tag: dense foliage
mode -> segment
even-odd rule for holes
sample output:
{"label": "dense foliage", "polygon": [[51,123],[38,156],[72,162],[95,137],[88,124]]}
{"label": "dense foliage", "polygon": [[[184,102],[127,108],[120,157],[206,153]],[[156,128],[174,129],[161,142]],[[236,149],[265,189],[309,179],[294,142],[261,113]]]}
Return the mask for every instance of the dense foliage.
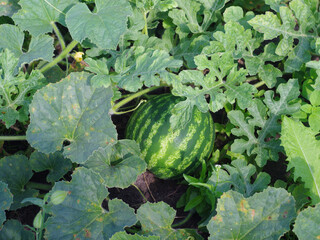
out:
{"label": "dense foliage", "polygon": [[[320,233],[320,45],[320,2],[315,0],[88,0],[3,0],[0,4],[0,118],[1,122],[0,157],[0,239],[129,239],[138,240],[175,239],[320,239]],[[197,170],[175,181],[179,185],[188,186],[174,207],[164,202],[147,201],[134,209],[122,200],[110,197],[111,188],[125,189],[133,185],[143,195],[135,182],[148,168],[138,144],[133,140],[125,139],[124,128],[130,114],[152,96],[168,92],[181,98],[170,109],[170,128],[177,132],[192,122],[194,111],[210,114],[214,120],[215,138],[213,154],[207,159],[203,158]],[[38,212],[31,216],[33,224],[26,225],[11,216],[33,206],[37,206]],[[184,222],[173,224],[177,210],[182,208],[188,215]],[[197,222],[192,228],[181,224],[194,217]]]}

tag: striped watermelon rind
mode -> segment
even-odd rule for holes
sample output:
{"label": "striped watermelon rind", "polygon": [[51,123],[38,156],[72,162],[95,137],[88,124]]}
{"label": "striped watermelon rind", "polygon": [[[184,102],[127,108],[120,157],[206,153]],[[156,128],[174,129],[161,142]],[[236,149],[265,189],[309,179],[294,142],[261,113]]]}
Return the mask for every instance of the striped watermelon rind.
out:
{"label": "striped watermelon rind", "polygon": [[147,162],[148,169],[159,178],[164,179],[173,179],[181,177],[183,173],[189,174],[197,168],[200,164],[202,159],[206,160],[210,155],[213,149],[215,134],[214,125],[210,112],[203,113],[194,107],[191,121],[183,128],[176,131],[172,131],[170,124],[171,111],[176,104],[183,99],[169,94],[163,94],[154,97],[137,109],[132,115],[128,123],[126,130],[126,138],[135,140],[140,145],[142,158]]}

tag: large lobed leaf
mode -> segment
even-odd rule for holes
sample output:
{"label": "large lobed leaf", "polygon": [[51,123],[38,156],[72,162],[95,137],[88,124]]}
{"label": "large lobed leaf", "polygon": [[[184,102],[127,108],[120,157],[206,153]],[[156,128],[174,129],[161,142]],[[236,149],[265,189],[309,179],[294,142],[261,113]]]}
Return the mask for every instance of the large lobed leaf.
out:
{"label": "large lobed leaf", "polygon": [[34,151],[31,155],[29,160],[31,168],[36,172],[40,172],[44,171],[49,170],[49,172],[47,176],[47,181],[53,183],[60,180],[67,172],[71,170],[72,166],[72,164],[70,160],[64,158],[61,152],[57,152],[50,154],[45,154],[38,151]]}
{"label": "large lobed leaf", "polygon": [[294,168],[294,178],[296,179],[300,177],[305,184],[305,187],[310,190],[310,196],[313,204],[320,203],[320,170],[319,166],[320,162],[320,156],[319,143],[316,139],[315,134],[311,129],[306,127],[300,122],[296,122],[286,117],[285,117],[282,124],[281,139],[282,144],[288,157],[289,164],[288,165],[288,169]]}
{"label": "large lobed leaf", "polygon": [[293,231],[295,232],[299,239],[300,240],[320,239],[320,204],[318,204],[314,207],[309,207],[306,209],[300,212],[297,217],[295,222]]}
{"label": "large lobed leaf", "polygon": [[78,2],[77,0],[20,0],[19,4],[21,8],[18,12],[13,15],[13,19],[17,25],[18,25],[24,30],[29,31],[32,35],[37,36],[49,32],[53,31],[52,23],[57,22],[65,26],[65,17],[66,13],[72,6]]}
{"label": "large lobed leaf", "polygon": [[[285,63],[285,71],[290,72],[299,71],[303,64],[311,60],[310,50],[314,47],[312,42],[317,38],[316,32],[317,33],[315,26],[317,26],[316,19],[316,11],[312,10],[312,6],[307,4],[302,0],[294,0],[289,3],[289,6],[280,6],[276,3],[270,3],[273,8],[279,10],[279,16],[272,12],[268,11],[265,14],[257,16],[248,22],[254,27],[252,28],[264,34],[264,40],[270,40],[282,36],[276,50],[276,53],[281,56],[288,56],[288,57]],[[299,43],[295,46],[293,44],[295,39],[299,39]],[[300,27],[296,29],[296,24]]]}
{"label": "large lobed leaf", "polygon": [[120,37],[127,30],[127,17],[132,14],[132,11],[129,3],[125,0],[119,0],[115,1],[111,0],[96,0],[96,12],[92,13],[85,3],[79,3],[74,6],[67,12],[66,19],[67,25],[73,39],[81,42],[87,38],[91,40],[93,43],[102,48],[109,49],[115,49],[119,41]]}
{"label": "large lobed leaf", "polygon": [[10,50],[6,49],[2,52],[0,52],[0,97],[1,95],[0,104],[0,119],[4,121],[7,128],[8,128],[15,124],[17,120],[23,122],[28,120],[28,107],[31,101],[34,92],[43,86],[43,82],[44,78],[40,72],[36,70],[31,72],[30,75],[20,72],[16,75],[16,70],[19,64],[19,60]]}
{"label": "large lobed leaf", "polygon": [[13,201],[13,196],[10,191],[7,184],[1,181],[0,182],[0,229],[3,227],[1,227],[3,223],[6,219],[5,210],[9,210],[10,207]]}
{"label": "large lobed leaf", "polygon": [[290,229],[290,222],[296,217],[295,204],[295,200],[286,190],[269,187],[261,193],[257,193],[251,197],[245,199],[242,194],[234,191],[225,192],[218,201],[217,208],[217,215],[212,218],[207,226],[210,234],[209,240],[220,239],[230,239],[263,240],[277,240],[286,232]]}
{"label": "large lobed leaf", "polygon": [[34,96],[32,104],[30,106],[30,117],[31,121],[27,133],[27,137],[28,141],[33,147],[46,154],[54,152],[61,149],[64,141],[69,141],[70,145],[64,147],[63,153],[65,157],[69,158],[74,162],[82,163],[86,161],[91,154],[100,147],[103,147],[116,140],[117,134],[109,114],[109,110],[111,107],[111,99],[113,94],[111,88],[93,88],[89,83],[92,76],[82,71],[82,73],[71,73],[68,77],[57,83],[48,85],[37,92]]}
{"label": "large lobed leaf", "polygon": [[[207,183],[213,187],[219,192],[225,192],[231,189],[240,193],[244,195],[244,197],[248,197],[267,188],[271,180],[270,175],[264,172],[260,172],[255,178],[254,176],[256,173],[256,168],[253,164],[249,164],[244,160],[242,159],[232,160],[231,165],[224,164],[221,169],[214,171],[212,175],[208,180]],[[254,180],[252,183],[252,178]]]}
{"label": "large lobed leaf", "polygon": [[149,87],[155,85],[160,85],[160,80],[165,81],[169,83],[174,74],[169,72],[168,69],[173,68],[179,68],[182,64],[182,60],[177,60],[170,56],[168,52],[161,50],[146,49],[143,47],[139,47],[135,48],[132,48],[123,52],[121,56],[116,60],[115,66],[115,70],[118,74],[111,78],[118,83],[118,86],[132,92],[139,90],[144,84]]}
{"label": "large lobed leaf", "polygon": [[[246,118],[242,111],[236,110],[231,111],[228,113],[228,117],[231,123],[237,127],[231,130],[232,134],[238,137],[231,146],[231,151],[238,153],[242,153],[246,152],[249,156],[256,155],[255,162],[261,167],[265,165],[268,160],[278,160],[278,152],[283,151],[280,145],[280,141],[275,135],[280,132],[281,126],[278,121],[282,115],[287,115],[292,114],[299,110],[300,104],[298,103],[292,103],[291,101],[299,97],[299,85],[297,79],[291,79],[287,83],[278,85],[277,91],[281,97],[277,100],[275,100],[274,92],[272,90],[265,92],[264,97],[265,95],[264,103],[257,99],[252,106],[247,109],[251,116]],[[258,132],[257,129],[261,129]]]}
{"label": "large lobed leaf", "polygon": [[0,39],[0,50],[1,48],[5,49],[6,48],[10,50],[19,61],[17,65],[17,69],[21,67],[22,64],[30,63],[36,60],[42,60],[50,62],[52,60],[54,48],[53,45],[53,38],[47,35],[40,35],[36,37],[32,37],[32,38],[28,47],[28,51],[23,51],[24,35],[23,31],[18,28],[18,27],[14,25],[5,24],[0,26],[0,36],[2,36]]}
{"label": "large lobed leaf", "polygon": [[0,239],[7,240],[21,240],[34,240],[34,233],[29,230],[26,230],[24,226],[17,220],[10,219],[12,220],[8,220],[0,231]]}
{"label": "large lobed leaf", "polygon": [[[184,70],[179,73],[179,77],[181,82],[177,81],[173,83],[173,94],[186,97],[187,99],[177,104],[173,110],[173,115],[170,119],[172,126],[178,128],[185,125],[191,118],[192,111],[193,107],[197,107],[200,111],[205,112],[209,110],[215,112],[223,108],[227,102],[234,103],[236,99],[238,104],[242,109],[249,107],[252,103],[253,94],[257,92],[256,88],[252,85],[245,83],[246,79],[247,71],[243,69],[237,70],[237,64],[235,63],[231,52],[226,52],[222,54],[216,53],[210,56],[210,60],[206,55],[202,54],[195,57],[195,62],[198,67],[198,70]],[[210,95],[210,100],[206,99],[206,95]],[[202,71],[207,71],[206,76]],[[194,86],[190,87],[190,82]]]}
{"label": "large lobed leaf", "polygon": [[57,182],[52,190],[52,192],[60,190],[69,192],[67,196],[61,204],[55,205],[51,208],[53,216],[47,220],[46,237],[51,240],[70,239],[84,239],[88,238],[100,240],[110,239],[114,233],[124,230],[124,227],[133,225],[136,221],[136,217],[133,210],[126,204],[120,200],[116,199],[108,201],[108,211],[102,208],[102,202],[108,195],[108,191],[103,183],[103,179],[97,174],[90,170],[85,168],[79,168],[73,173],[71,182]]}
{"label": "large lobed leaf", "polygon": [[137,219],[140,221],[142,229],[142,234],[148,236],[160,236],[160,240],[176,240],[192,238],[192,239],[199,240],[204,239],[199,235],[197,234],[195,230],[191,229],[172,229],[171,226],[173,222],[175,217],[176,211],[167,204],[163,202],[151,203],[147,202],[140,207],[137,211]]}
{"label": "large lobed leaf", "polygon": [[1,16],[8,16],[10,17],[21,8],[20,7],[18,4],[19,0],[2,0],[1,4],[0,15]]}
{"label": "large lobed leaf", "polygon": [[29,197],[34,197],[38,192],[33,189],[25,189],[26,184],[28,183],[31,178],[33,174],[31,167],[28,160],[26,156],[22,155],[13,155],[0,159],[0,181],[2,181],[8,185],[10,191],[13,195],[13,202],[9,210],[15,210],[21,207],[28,205],[29,203],[20,204],[22,200]]}

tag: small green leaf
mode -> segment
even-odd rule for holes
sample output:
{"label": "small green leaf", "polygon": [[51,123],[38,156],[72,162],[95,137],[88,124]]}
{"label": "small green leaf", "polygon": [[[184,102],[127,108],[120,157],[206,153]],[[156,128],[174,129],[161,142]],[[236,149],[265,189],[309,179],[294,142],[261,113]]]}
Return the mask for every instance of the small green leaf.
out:
{"label": "small green leaf", "polygon": [[320,239],[320,230],[319,226],[320,220],[320,204],[318,204],[314,207],[309,207],[299,213],[295,222],[293,231],[295,232],[299,239],[300,240]]}
{"label": "small green leaf", "polygon": [[5,210],[9,210],[10,207],[13,201],[13,196],[10,191],[7,184],[1,181],[0,182],[0,230],[3,223],[6,219],[6,217]]}
{"label": "small green leaf", "polygon": [[226,22],[233,21],[237,22],[239,20],[244,17],[244,13],[242,8],[237,6],[230,6],[232,7],[228,7],[223,14],[224,20]]}
{"label": "small green leaf", "polygon": [[38,228],[38,229],[43,227],[43,214],[41,210],[40,210],[35,217],[33,221],[33,227]]}
{"label": "small green leaf", "polygon": [[62,203],[65,199],[67,196],[68,192],[66,191],[56,190],[58,191],[54,191],[50,197],[50,200],[53,205],[57,205]]}
{"label": "small green leaf", "polygon": [[27,131],[27,138],[29,143],[41,152],[48,154],[58,151],[62,148],[64,140],[69,141],[70,145],[64,147],[63,155],[67,158],[74,162],[84,163],[91,154],[100,147],[106,146],[117,138],[117,134],[114,126],[110,118],[109,111],[111,107],[111,100],[113,93],[111,88],[94,88],[90,86],[89,82],[92,75],[83,72],[81,73],[72,73],[66,78],[57,83],[47,85],[36,93],[30,106],[31,116],[30,114],[31,121]]}
{"label": "small green leaf", "polygon": [[53,183],[59,180],[72,168],[72,164],[70,160],[64,158],[61,152],[57,152],[50,154],[45,154],[38,151],[34,151],[31,155],[29,160],[32,168],[35,172],[39,172],[47,170],[49,170],[49,174],[47,176],[47,181]]}
{"label": "small green leaf", "polygon": [[85,3],[79,3],[74,6],[67,12],[66,19],[67,25],[73,39],[81,42],[87,38],[91,40],[95,44],[100,47],[106,49],[115,49],[119,41],[120,37],[126,30],[127,17],[132,14],[132,10],[128,1],[122,0],[115,1],[109,0],[96,0],[96,12],[92,13]]}
{"label": "small green leaf", "polygon": [[126,140],[121,140],[114,145],[109,145],[104,148],[100,148],[93,153],[86,162],[84,166],[98,173],[104,179],[106,187],[114,187],[125,188],[129,186],[136,181],[137,177],[145,171],[147,166],[145,161],[140,158],[140,149],[137,143],[133,141],[125,139]]}
{"label": "small green leaf", "polygon": [[0,159],[0,181],[7,183],[11,193],[13,194],[13,203],[11,206],[10,210],[15,210],[19,208],[30,204],[28,203],[21,204],[22,200],[29,197],[34,197],[37,193],[37,191],[33,189],[25,189],[25,185],[29,182],[33,174],[28,159],[23,155],[13,155]]}
{"label": "small green leaf", "polygon": [[278,239],[286,232],[290,229],[290,223],[296,216],[294,198],[284,189],[273,188],[269,187],[264,191],[256,194],[248,198],[244,198],[242,194],[234,191],[225,192],[218,201],[217,208],[217,215],[212,218],[207,226],[210,234],[209,240],[218,239],[245,239],[247,240]]}
{"label": "small green leaf", "polygon": [[133,210],[126,204],[120,200],[116,199],[108,201],[108,211],[102,208],[101,204],[108,195],[108,191],[103,184],[103,179],[97,174],[88,169],[83,168],[79,168],[73,173],[71,182],[57,182],[51,192],[64,191],[68,192],[67,196],[61,204],[52,206],[51,208],[53,216],[48,219],[46,223],[46,238],[54,240],[67,239],[84,239],[88,238],[100,240],[110,239],[113,234],[119,231],[123,231],[125,227],[133,225],[136,221],[136,217]]}
{"label": "small green leaf", "polygon": [[17,220],[8,220],[0,231],[0,239],[7,240],[11,239],[16,240],[14,239],[21,240],[34,240],[34,234],[32,231],[28,230],[26,230],[24,226]]}

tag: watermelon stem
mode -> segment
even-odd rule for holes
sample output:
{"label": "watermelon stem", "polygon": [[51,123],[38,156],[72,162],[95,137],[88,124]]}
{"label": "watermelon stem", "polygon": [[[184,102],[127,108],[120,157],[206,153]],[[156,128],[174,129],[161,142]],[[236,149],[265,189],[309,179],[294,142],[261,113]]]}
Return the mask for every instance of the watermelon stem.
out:
{"label": "watermelon stem", "polygon": [[194,209],[190,210],[187,216],[181,221],[175,224],[172,224],[172,228],[176,228],[183,225],[184,224],[189,221],[190,217],[191,218],[195,211],[193,210]]}
{"label": "watermelon stem", "polygon": [[138,107],[139,109],[139,106],[143,103],[147,101],[145,100],[141,100],[138,105],[134,108],[126,111],[119,112],[115,112],[112,114],[119,115],[124,114],[135,111]]}
{"label": "watermelon stem", "polygon": [[[142,90],[130,95],[129,97],[125,98],[119,102],[117,103],[111,108],[109,113],[112,115],[113,114],[123,114],[118,112],[117,111],[117,110],[134,99],[150,92],[163,86],[154,86],[143,90]],[[127,112],[122,112],[125,113]]]}
{"label": "watermelon stem", "polygon": [[145,201],[146,202],[148,202],[147,198],[145,196],[142,192],[139,187],[134,184],[130,184],[136,188]]}

